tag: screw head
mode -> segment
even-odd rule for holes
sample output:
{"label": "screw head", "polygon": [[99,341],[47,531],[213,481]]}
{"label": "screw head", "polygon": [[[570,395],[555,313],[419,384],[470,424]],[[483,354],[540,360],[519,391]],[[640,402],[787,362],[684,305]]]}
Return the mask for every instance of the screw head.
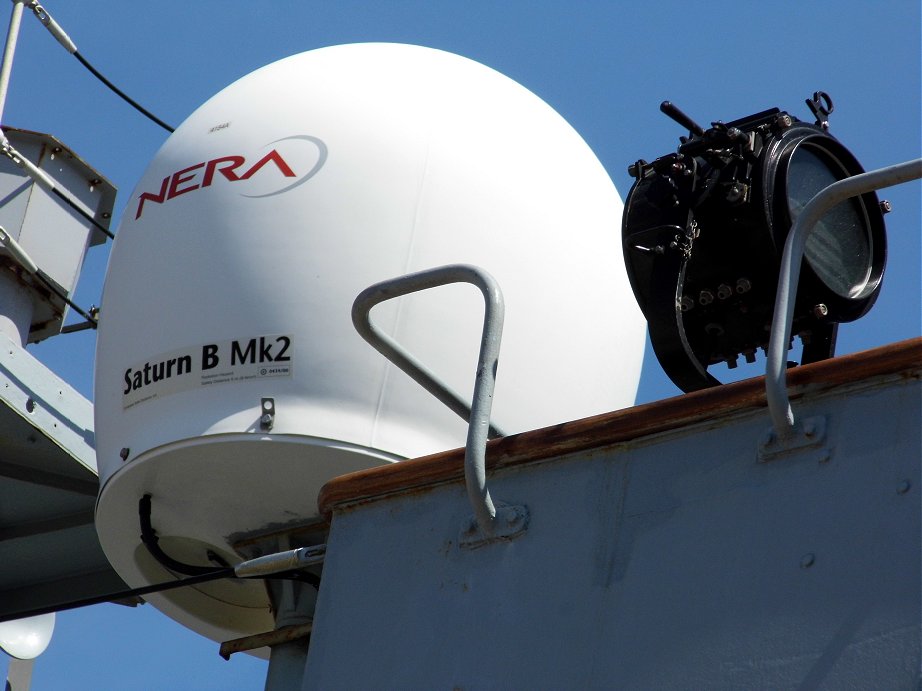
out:
{"label": "screw head", "polygon": [[743,196],[743,190],[740,185],[735,183],[736,184],[731,185],[727,191],[726,198],[728,202],[733,203],[740,200]]}

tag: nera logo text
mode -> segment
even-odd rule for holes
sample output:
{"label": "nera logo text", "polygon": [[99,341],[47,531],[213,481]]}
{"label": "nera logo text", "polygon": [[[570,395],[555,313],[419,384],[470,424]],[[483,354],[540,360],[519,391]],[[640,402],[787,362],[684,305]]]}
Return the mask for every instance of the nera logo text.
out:
{"label": "nera logo text", "polygon": [[179,196],[210,187],[217,181],[232,183],[248,181],[258,174],[262,178],[271,175],[282,182],[290,181],[278,188],[259,194],[247,194],[241,191],[242,196],[257,198],[272,196],[292,189],[312,178],[325,163],[327,156],[327,145],[319,138],[308,135],[295,135],[270,142],[271,149],[263,155],[246,157],[240,154],[226,155],[193,164],[164,177],[157,192],[146,191],[139,194],[137,203],[135,219],[141,218],[147,202],[163,204]]}

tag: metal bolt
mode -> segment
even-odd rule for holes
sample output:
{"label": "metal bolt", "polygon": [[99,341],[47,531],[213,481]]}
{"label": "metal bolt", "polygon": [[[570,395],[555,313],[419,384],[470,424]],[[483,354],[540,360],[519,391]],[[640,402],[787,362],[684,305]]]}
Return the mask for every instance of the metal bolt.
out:
{"label": "metal bolt", "polygon": [[736,290],[738,294],[743,294],[751,290],[752,286],[751,282],[746,278],[739,278],[736,283]]}
{"label": "metal bolt", "polygon": [[724,327],[718,323],[713,322],[705,325],[704,329],[707,334],[713,337],[720,337],[724,335],[725,331]]}
{"label": "metal bolt", "polygon": [[897,488],[897,493],[901,495],[905,494],[910,490],[911,486],[911,482],[907,479],[900,482]]}
{"label": "metal bolt", "polygon": [[702,305],[708,305],[714,302],[715,297],[713,292],[707,289],[700,291],[698,298],[699,303]]}
{"label": "metal bolt", "polygon": [[806,553],[801,559],[800,564],[801,568],[805,569],[809,568],[813,566],[815,562],[815,554],[811,553]]}
{"label": "metal bolt", "polygon": [[888,200],[881,200],[879,203],[879,207],[882,213],[886,214],[892,211],[892,203]]}
{"label": "metal bolt", "polygon": [[725,284],[719,284],[717,291],[717,295],[718,299],[723,300],[727,299],[733,295],[733,289],[729,285]]}
{"label": "metal bolt", "polygon": [[808,420],[804,422],[803,429],[805,436],[809,438],[815,436],[816,432],[816,423],[812,420]]}
{"label": "metal bolt", "polygon": [[793,120],[790,116],[786,114],[781,114],[776,120],[777,125],[783,128],[788,128],[793,124]]}
{"label": "metal bolt", "polygon": [[829,312],[828,308],[825,304],[821,303],[814,306],[813,311],[814,316],[818,319],[825,318]]}
{"label": "metal bolt", "polygon": [[261,398],[260,407],[262,412],[259,419],[261,431],[266,432],[271,431],[274,425],[275,409],[275,402],[273,398],[269,397]]}
{"label": "metal bolt", "polygon": [[695,303],[693,299],[687,296],[683,295],[679,302],[679,308],[681,312],[687,312],[693,308]]}

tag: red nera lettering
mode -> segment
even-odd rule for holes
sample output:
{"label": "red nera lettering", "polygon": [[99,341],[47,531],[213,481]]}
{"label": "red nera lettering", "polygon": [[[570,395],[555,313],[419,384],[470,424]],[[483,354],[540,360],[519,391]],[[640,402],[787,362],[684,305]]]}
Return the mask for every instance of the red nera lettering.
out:
{"label": "red nera lettering", "polygon": [[[217,173],[230,182],[248,180],[258,173],[270,163],[286,178],[294,178],[296,174],[277,150],[273,149],[247,169],[245,157],[238,155],[230,155],[195,164],[182,169],[164,178],[157,193],[144,192],[139,195],[135,219],[141,218],[145,202],[161,204],[180,195],[211,186],[215,179]],[[238,169],[245,169],[238,175]]]}

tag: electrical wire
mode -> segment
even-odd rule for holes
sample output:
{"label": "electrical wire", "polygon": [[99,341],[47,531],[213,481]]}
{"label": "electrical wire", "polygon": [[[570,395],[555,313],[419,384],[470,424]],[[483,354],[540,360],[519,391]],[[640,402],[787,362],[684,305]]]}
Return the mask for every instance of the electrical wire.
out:
{"label": "electrical wire", "polygon": [[[192,576],[200,576],[210,573],[219,573],[212,567],[206,567],[184,563],[177,560],[165,553],[159,545],[159,540],[151,522],[151,494],[144,494],[139,501],[139,517],[141,532],[141,540],[152,556],[164,567],[174,572]],[[316,575],[306,571],[296,570],[265,577],[268,579],[295,580],[304,582],[319,590],[320,578]],[[237,577],[233,567],[227,566],[219,570],[230,578]],[[224,561],[217,555],[213,553],[209,556],[217,561]]]}
{"label": "electrical wire", "polygon": [[31,0],[28,6],[32,9],[33,13],[65,50],[74,55],[83,66],[112,91],[139,112],[158,125],[171,133],[175,130],[145,109],[119,89],[103,75],[87,60],[79,52],[75,44],[61,27],[48,12],[48,11],[35,0]]}
{"label": "electrical wire", "polygon": [[[159,539],[151,523],[151,494],[145,494],[139,501],[139,514],[141,533],[141,540],[153,557],[162,565],[172,571],[186,575],[194,576],[203,575],[214,571],[214,567],[206,567],[188,564],[179,561],[166,554],[159,545]],[[229,576],[234,576],[234,570],[230,566],[223,569]]]}
{"label": "electrical wire", "polygon": [[81,64],[85,67],[99,80],[117,95],[143,115],[170,133],[175,132],[174,128],[170,126],[154,115],[124,93],[103,75],[88,61],[83,57],[79,51],[75,51],[73,54]]}
{"label": "electrical wire", "polygon": [[[149,594],[154,594],[224,579],[247,580],[296,580],[304,582],[319,591],[320,577],[307,571],[294,571],[259,577],[241,577],[236,575],[234,568],[229,566],[219,568],[201,567],[181,563],[164,554],[157,544],[157,536],[150,523],[150,513],[151,495],[145,494],[139,502],[139,512],[141,520],[142,540],[157,560],[166,567],[178,572],[195,570],[199,572],[184,578],[75,600],[16,612],[9,618],[18,619],[74,609],[109,602],[120,602],[133,600]],[[160,560],[165,557],[165,562]]]}
{"label": "electrical wire", "polygon": [[46,288],[87,320],[87,325],[82,328],[96,328],[96,318],[94,312],[95,308],[91,308],[89,313],[83,310],[74,302],[70,298],[67,292],[52,279],[48,274],[41,270],[14,238],[0,225],[0,248],[6,251],[16,266],[40,281]]}
{"label": "electrical wire", "polygon": [[234,578],[233,574],[228,575],[225,569],[218,569],[197,576],[120,591],[113,593],[74,600],[70,602],[37,608],[15,613],[14,618],[18,619],[56,612],[64,611],[103,603],[129,600],[153,593],[158,593],[227,578]]}
{"label": "electrical wire", "polygon": [[51,191],[60,199],[110,239],[114,239],[114,234],[109,230],[97,221],[88,213],[82,209],[69,197],[55,187]]}
{"label": "electrical wire", "polygon": [[69,298],[67,294],[60,288],[53,281],[45,272],[38,270],[34,275],[53,293],[86,320],[89,328],[97,329],[97,320],[92,314],[85,311]]}
{"label": "electrical wire", "polygon": [[[233,573],[233,568],[228,574],[228,569],[221,568],[194,576],[106,594],[73,600],[69,602],[30,609],[14,613],[11,619],[17,619],[70,610],[104,603],[129,601],[146,595],[160,593],[185,587],[189,587],[221,579],[254,580],[258,579],[238,578]],[[321,580],[313,574],[309,574],[312,578],[303,580],[317,589]],[[268,576],[265,580],[272,578]]]}
{"label": "electrical wire", "polygon": [[55,195],[77,213],[110,239],[114,239],[114,234],[101,224],[90,214],[84,210],[71,198],[59,189],[52,178],[13,147],[5,135],[4,131],[0,128],[0,154],[7,156],[15,165],[19,167],[38,184],[47,191]]}

